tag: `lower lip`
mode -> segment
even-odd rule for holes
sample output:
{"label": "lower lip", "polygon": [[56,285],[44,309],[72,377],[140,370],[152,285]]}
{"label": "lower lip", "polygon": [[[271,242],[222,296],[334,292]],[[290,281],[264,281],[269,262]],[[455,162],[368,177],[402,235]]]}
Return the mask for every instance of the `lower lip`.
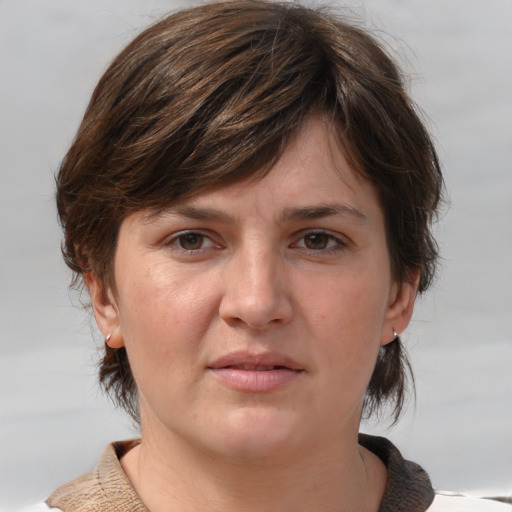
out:
{"label": "lower lip", "polygon": [[212,369],[209,370],[225,385],[235,390],[247,392],[260,393],[272,391],[282,387],[296,380],[303,372],[299,370],[284,369],[268,370],[246,370],[234,368],[224,368]]}

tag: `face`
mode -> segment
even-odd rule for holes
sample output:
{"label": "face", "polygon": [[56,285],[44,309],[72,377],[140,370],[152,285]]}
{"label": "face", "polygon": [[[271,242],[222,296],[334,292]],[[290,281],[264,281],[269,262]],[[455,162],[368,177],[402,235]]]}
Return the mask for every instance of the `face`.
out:
{"label": "face", "polygon": [[143,211],[130,216],[121,225],[114,265],[116,288],[103,303],[93,276],[88,279],[99,325],[104,333],[113,332],[109,342],[114,348],[125,345],[140,394],[143,434],[174,440],[205,450],[232,456],[261,456],[312,451],[356,434],[359,424],[362,402],[381,345],[393,340],[393,329],[401,333],[410,317],[414,295],[413,285],[396,286],[391,277],[383,214],[373,185],[354,174],[328,126],[319,117],[311,119],[267,176],[261,179],[236,183],[203,193],[153,218]]}

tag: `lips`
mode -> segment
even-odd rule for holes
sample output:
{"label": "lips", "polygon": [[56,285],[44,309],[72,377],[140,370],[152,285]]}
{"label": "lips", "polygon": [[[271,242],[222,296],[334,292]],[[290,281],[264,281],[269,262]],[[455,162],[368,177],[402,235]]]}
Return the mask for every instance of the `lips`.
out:
{"label": "lips", "polygon": [[286,355],[275,352],[266,352],[258,354],[243,352],[234,352],[221,357],[210,364],[209,368],[215,369],[226,368],[230,367],[250,371],[266,371],[276,369],[285,369],[301,371],[302,369],[301,365]]}
{"label": "lips", "polygon": [[208,370],[224,385],[237,391],[257,393],[268,392],[285,387],[300,377],[304,370],[300,364],[287,356],[274,352],[267,352],[259,354],[253,354],[245,352],[239,352],[226,355],[216,360],[208,366]]}
{"label": "lips", "polygon": [[261,365],[259,366],[244,364],[240,365],[230,365],[226,368],[233,368],[242,370],[255,371],[267,371],[279,369],[285,369],[286,367],[280,365],[264,366]]}

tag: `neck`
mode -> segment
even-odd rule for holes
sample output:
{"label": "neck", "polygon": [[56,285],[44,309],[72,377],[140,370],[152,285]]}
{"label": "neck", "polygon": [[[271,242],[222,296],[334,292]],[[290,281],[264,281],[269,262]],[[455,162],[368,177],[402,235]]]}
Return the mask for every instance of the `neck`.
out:
{"label": "neck", "polygon": [[163,443],[144,433],[142,443],[124,456],[121,463],[136,492],[151,512],[165,512],[176,510],[187,512],[202,510],[230,512],[239,511],[257,512],[265,510],[338,512],[355,510],[369,512],[377,512],[386,484],[386,470],[380,459],[357,444],[357,434],[338,446],[316,447],[308,453],[275,455],[256,459],[245,457],[236,458],[222,457],[193,448],[181,439],[167,439]]}

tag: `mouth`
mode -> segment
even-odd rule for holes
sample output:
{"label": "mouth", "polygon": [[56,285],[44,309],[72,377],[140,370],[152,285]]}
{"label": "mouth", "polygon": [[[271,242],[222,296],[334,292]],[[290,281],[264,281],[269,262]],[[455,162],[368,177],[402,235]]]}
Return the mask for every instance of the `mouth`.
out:
{"label": "mouth", "polygon": [[223,368],[228,368],[247,371],[262,371],[283,370],[291,370],[288,367],[280,365],[256,365],[242,364],[240,365],[229,365]]}
{"label": "mouth", "polygon": [[300,364],[283,354],[275,353],[252,354],[245,352],[227,354],[214,362],[207,368],[222,384],[234,390],[250,393],[260,393],[273,391],[277,389],[286,387],[296,380],[304,371]]}
{"label": "mouth", "polygon": [[302,371],[303,369],[301,365],[289,356],[276,352],[251,353],[249,352],[241,351],[227,354],[213,361],[209,366],[210,369],[232,369],[248,371],[262,371],[281,370]]}

